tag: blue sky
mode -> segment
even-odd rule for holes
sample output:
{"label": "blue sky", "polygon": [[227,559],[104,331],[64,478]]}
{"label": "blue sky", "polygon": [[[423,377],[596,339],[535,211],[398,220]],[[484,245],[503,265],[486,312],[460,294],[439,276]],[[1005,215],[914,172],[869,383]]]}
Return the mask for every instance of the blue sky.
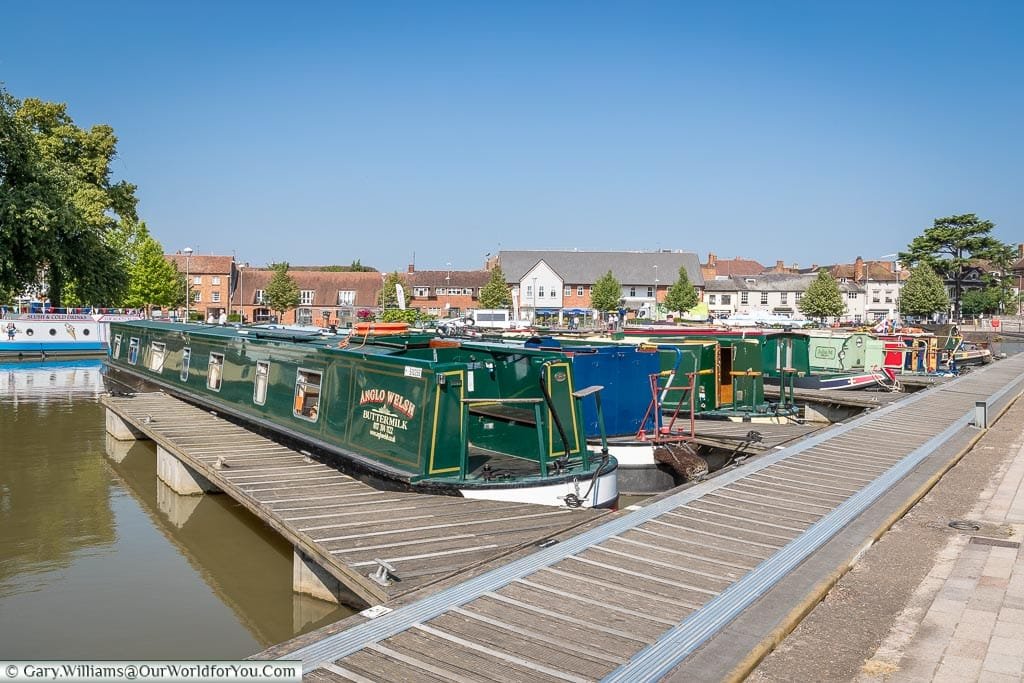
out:
{"label": "blue sky", "polygon": [[997,238],[1022,242],[1021,122],[1024,111],[1024,2],[391,2],[211,3],[4,2],[0,78],[12,95],[66,102],[78,124],[110,123],[120,138],[116,175],[139,185],[140,213],[169,252],[189,245],[201,253],[232,253],[256,266],[284,259],[296,264],[348,263],[355,259],[382,269],[403,268],[414,256],[419,269],[480,268],[485,254],[502,249],[676,249],[807,265],[876,257],[899,251],[936,217],[972,211],[997,223]]}

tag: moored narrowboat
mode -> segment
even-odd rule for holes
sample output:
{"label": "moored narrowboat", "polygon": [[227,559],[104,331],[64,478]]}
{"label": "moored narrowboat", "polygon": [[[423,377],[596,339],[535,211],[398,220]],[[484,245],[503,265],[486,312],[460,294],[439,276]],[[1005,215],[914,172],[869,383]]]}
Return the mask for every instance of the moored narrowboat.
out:
{"label": "moored narrowboat", "polygon": [[416,491],[573,507],[609,507],[617,504],[616,460],[606,453],[595,453],[587,448],[582,419],[583,403],[592,399],[597,390],[576,386],[571,363],[560,353],[417,334],[354,335],[346,337],[296,331],[149,322],[113,323],[109,366],[112,376],[155,385],[175,395],[307,444],[344,470]]}

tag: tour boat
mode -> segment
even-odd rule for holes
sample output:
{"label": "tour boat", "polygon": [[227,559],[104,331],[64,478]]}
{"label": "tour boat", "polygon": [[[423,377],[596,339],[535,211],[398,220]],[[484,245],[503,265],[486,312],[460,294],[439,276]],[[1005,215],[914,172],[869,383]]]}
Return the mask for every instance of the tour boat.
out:
{"label": "tour boat", "polygon": [[479,341],[447,339],[390,328],[361,328],[346,336],[286,330],[139,321],[111,324],[110,374],[135,386],[142,382],[307,445],[341,469],[415,491],[572,507],[614,507],[617,502],[617,460],[606,451],[593,452],[588,448],[583,421],[584,403],[597,400],[598,388],[577,386],[571,362],[562,353]]}

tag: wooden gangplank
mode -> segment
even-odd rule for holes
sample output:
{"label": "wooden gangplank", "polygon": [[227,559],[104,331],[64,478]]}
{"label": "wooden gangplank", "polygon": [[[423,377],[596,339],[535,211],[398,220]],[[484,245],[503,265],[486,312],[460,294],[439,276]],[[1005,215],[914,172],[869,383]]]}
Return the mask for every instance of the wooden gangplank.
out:
{"label": "wooden gangplank", "polygon": [[[307,455],[248,430],[213,413],[162,393],[142,393],[129,396],[103,396],[102,404],[228,494],[304,553],[367,604],[378,604],[466,570],[596,518],[606,511],[572,510],[545,506],[378,490]],[[379,569],[378,559],[394,567],[390,585],[382,585],[370,577]]]}
{"label": "wooden gangplank", "polygon": [[[881,407],[904,398],[907,395],[897,391],[886,391],[815,389],[797,388],[793,390],[793,398],[797,404],[808,402],[869,409]],[[765,385],[764,389],[766,397],[779,398],[779,386]]]}
{"label": "wooden gangplank", "polygon": [[[990,402],[993,414],[1016,398],[1024,386],[1024,358],[1022,354],[823,431],[775,453],[761,455],[698,484],[665,495],[628,514],[612,517],[581,533],[408,603],[376,619],[354,616],[330,632],[311,634],[272,650],[276,657],[302,660],[309,681],[656,681],[682,662],[797,567],[822,550],[825,543],[928,458],[952,442],[967,443],[980,430],[972,424],[977,402]],[[789,614],[803,598],[778,608]],[[692,672],[687,680],[700,679],[700,672]],[[767,637],[772,624],[760,625]]]}
{"label": "wooden gangplank", "polygon": [[[706,420],[698,419],[695,424],[694,443],[722,449],[734,449],[742,445],[742,453],[753,453],[776,449],[826,428],[826,424],[820,423],[801,424],[794,421],[782,424],[737,422],[725,420]],[[751,431],[757,433],[757,439],[750,438]]]}

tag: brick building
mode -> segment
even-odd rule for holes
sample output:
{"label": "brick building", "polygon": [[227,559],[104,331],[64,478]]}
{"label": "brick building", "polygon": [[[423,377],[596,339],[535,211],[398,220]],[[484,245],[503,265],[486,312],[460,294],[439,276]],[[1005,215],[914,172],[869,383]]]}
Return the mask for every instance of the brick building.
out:
{"label": "brick building", "polygon": [[419,309],[425,313],[442,319],[463,316],[470,310],[481,308],[479,301],[480,292],[490,279],[490,272],[486,270],[465,271],[447,270],[416,271],[411,264],[404,278],[406,286],[407,307]]}
{"label": "brick building", "polygon": [[[379,310],[378,299],[383,283],[384,274],[375,271],[355,272],[339,272],[293,269],[288,272],[300,289],[300,303],[298,307],[284,313],[280,322],[286,324],[299,324],[323,326],[333,325],[348,327],[358,321],[358,311],[366,309],[375,315]],[[272,270],[255,268],[240,268],[237,303],[234,311],[242,314],[245,322],[267,322],[276,314],[266,303],[264,295],[273,275]]]}
{"label": "brick building", "polygon": [[[191,294],[189,307],[190,311],[198,313],[205,319],[212,317],[216,319],[230,308],[237,290],[238,267],[233,256],[225,256],[193,254],[188,256],[180,253],[165,254],[165,258],[175,264],[179,272],[188,276]],[[178,315],[183,315],[183,309],[178,311]]]}

